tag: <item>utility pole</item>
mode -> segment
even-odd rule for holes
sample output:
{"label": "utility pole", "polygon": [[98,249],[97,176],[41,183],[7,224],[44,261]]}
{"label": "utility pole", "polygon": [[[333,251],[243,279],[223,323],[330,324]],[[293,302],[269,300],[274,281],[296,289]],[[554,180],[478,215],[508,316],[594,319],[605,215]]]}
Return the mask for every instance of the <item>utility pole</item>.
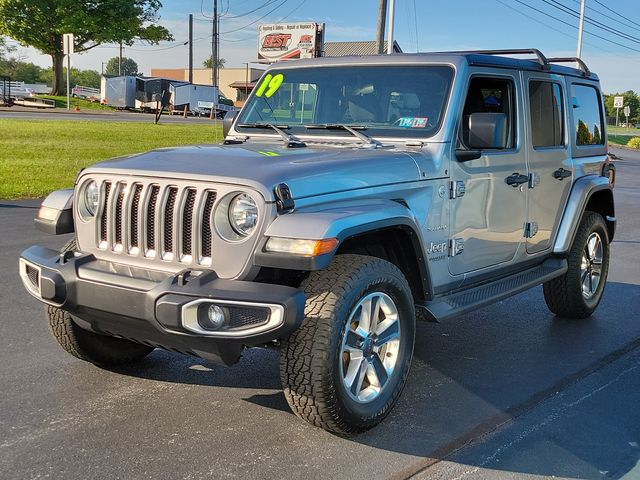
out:
{"label": "utility pole", "polygon": [[122,67],[123,51],[123,47],[122,42],[120,42],[119,46],[119,50],[118,69],[118,75],[121,76],[122,76]]}
{"label": "utility pole", "polygon": [[218,85],[218,72],[219,50],[219,33],[218,28],[219,24],[218,11],[218,0],[213,0],[214,4],[214,10],[212,30],[212,84],[217,87]]}
{"label": "utility pole", "polygon": [[585,12],[585,6],[586,0],[581,0],[580,12],[579,23],[576,58],[581,58],[582,46],[583,29]]}
{"label": "utility pole", "polygon": [[379,7],[377,27],[376,50],[378,54],[384,54],[384,41],[385,25],[387,13],[387,0],[379,0]]}
{"label": "utility pole", "polygon": [[394,41],[393,37],[394,29],[394,22],[395,4],[395,0],[389,0],[389,23],[387,43],[387,54],[393,54],[393,47]]}
{"label": "utility pole", "polygon": [[189,14],[189,83],[193,83],[193,14]]}

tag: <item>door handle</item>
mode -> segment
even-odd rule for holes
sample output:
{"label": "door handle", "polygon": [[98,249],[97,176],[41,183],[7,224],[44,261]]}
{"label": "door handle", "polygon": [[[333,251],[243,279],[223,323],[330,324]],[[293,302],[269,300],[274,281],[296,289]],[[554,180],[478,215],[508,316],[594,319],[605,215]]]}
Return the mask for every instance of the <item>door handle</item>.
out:
{"label": "door handle", "polygon": [[505,182],[509,185],[515,188],[516,188],[520,185],[528,182],[529,181],[529,177],[528,175],[524,175],[517,173],[513,173],[513,174],[505,178]]}
{"label": "door handle", "polygon": [[565,178],[572,176],[572,172],[563,168],[559,168],[559,169],[553,172],[553,177],[558,180],[561,181]]}

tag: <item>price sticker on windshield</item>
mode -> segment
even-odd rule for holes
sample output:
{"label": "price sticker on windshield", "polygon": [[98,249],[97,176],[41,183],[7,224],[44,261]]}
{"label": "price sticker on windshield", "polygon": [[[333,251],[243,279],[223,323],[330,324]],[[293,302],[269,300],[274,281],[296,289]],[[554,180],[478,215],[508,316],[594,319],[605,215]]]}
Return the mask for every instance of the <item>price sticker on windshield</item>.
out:
{"label": "price sticker on windshield", "polygon": [[267,74],[257,89],[255,95],[257,97],[262,97],[271,98],[275,94],[282,84],[284,80],[284,75],[282,74],[270,75],[272,74]]}

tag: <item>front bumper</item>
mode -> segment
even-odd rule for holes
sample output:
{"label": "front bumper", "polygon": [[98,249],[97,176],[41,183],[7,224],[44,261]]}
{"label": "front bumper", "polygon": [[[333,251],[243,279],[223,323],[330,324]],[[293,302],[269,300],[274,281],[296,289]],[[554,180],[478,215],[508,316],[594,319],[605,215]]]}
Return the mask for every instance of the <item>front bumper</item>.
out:
{"label": "front bumper", "polygon": [[[69,252],[62,254],[48,248],[33,246],[22,252],[20,260],[20,274],[26,289],[34,296],[44,302],[69,312],[79,326],[97,333],[119,337],[228,364],[236,363],[244,346],[264,344],[287,336],[301,324],[304,310],[305,297],[302,291],[291,287],[251,282],[219,279],[214,272],[206,270],[185,270],[176,274],[156,272],[100,260],[89,254],[74,255]],[[195,330],[188,325],[199,305],[213,303],[224,307],[230,318],[242,314],[237,326],[221,331]],[[261,312],[264,318],[251,317],[251,312]]]}

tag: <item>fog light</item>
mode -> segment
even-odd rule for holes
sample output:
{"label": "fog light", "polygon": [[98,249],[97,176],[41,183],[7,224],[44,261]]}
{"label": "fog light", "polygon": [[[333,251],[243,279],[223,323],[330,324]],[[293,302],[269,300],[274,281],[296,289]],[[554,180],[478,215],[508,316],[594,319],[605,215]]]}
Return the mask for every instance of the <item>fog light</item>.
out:
{"label": "fog light", "polygon": [[217,330],[224,326],[226,322],[226,317],[225,310],[219,306],[211,303],[208,307],[205,307],[206,314],[198,316],[200,317],[198,322],[203,329],[208,330]]}

